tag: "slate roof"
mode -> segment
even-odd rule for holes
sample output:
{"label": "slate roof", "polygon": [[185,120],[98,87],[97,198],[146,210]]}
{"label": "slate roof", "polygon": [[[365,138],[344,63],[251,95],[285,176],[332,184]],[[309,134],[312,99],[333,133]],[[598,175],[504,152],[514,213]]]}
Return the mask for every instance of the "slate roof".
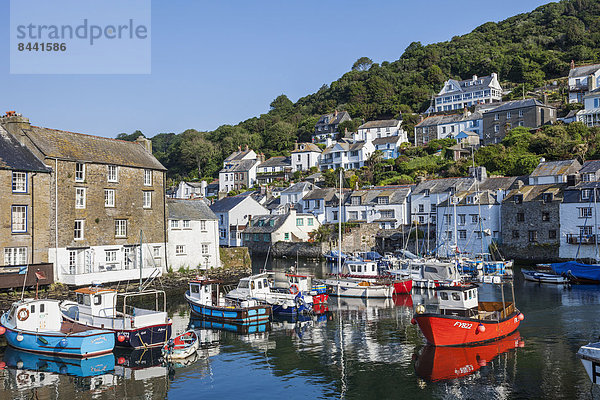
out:
{"label": "slate roof", "polygon": [[426,118],[415,126],[416,127],[434,126],[467,121],[482,119],[483,117],[481,112],[474,112],[469,115],[466,115],[463,113],[447,115],[439,115],[431,116]]}
{"label": "slate roof", "polygon": [[356,151],[362,149],[366,144],[366,142],[362,141],[351,143],[344,141],[340,141],[328,147],[324,150],[322,154],[325,155],[333,152],[333,150],[337,144],[338,145],[344,150],[342,151]]}
{"label": "slate roof", "polygon": [[456,86],[460,86],[460,90],[455,90],[448,92],[442,93],[447,84],[444,85],[444,87],[438,96],[444,96],[451,95],[457,93],[463,93],[468,92],[479,91],[489,87],[492,81],[492,75],[488,75],[490,76],[478,77],[476,81],[481,82],[478,84],[468,84],[473,82],[473,79],[468,79],[459,81],[451,79],[446,82],[451,82]]}
{"label": "slate roof", "polygon": [[273,157],[265,161],[258,165],[258,168],[269,167],[284,167],[291,166],[291,159],[290,157],[280,156],[276,156],[278,157]]}
{"label": "slate roof", "polygon": [[231,164],[230,164],[229,168],[224,168],[219,172],[246,172],[250,170],[254,165],[258,163],[258,161],[253,159],[249,159],[251,160],[246,160],[236,161]]}
{"label": "slate roof", "polygon": [[[494,191],[489,190],[479,191],[479,199],[474,201],[473,203],[467,203],[466,197],[475,195],[475,191],[468,191],[460,192],[456,193],[455,197],[458,197],[459,201],[455,204],[458,206],[468,206],[487,205],[491,205],[498,204],[497,197]],[[453,206],[454,204],[450,203],[450,198],[449,198],[439,203],[438,207],[444,207]]]}
{"label": "slate roof", "polygon": [[581,168],[581,166],[577,160],[563,160],[561,161],[541,162],[534,170],[530,175],[532,177],[549,176],[566,175],[564,174],[574,173],[578,172]]}
{"label": "slate roof", "polygon": [[390,144],[400,142],[398,141],[402,138],[399,136],[389,136],[385,137],[377,138],[372,141],[373,145],[377,146],[378,145]]}
{"label": "slate roof", "polygon": [[168,219],[178,219],[201,220],[215,220],[218,218],[205,202],[204,200],[189,200],[167,199],[167,203]]}
{"label": "slate roof", "polygon": [[525,99],[523,100],[517,100],[500,103],[498,107],[493,108],[486,111],[486,113],[494,113],[499,112],[528,107],[538,106],[542,107],[555,108],[555,107],[548,105],[542,103],[536,99]]}
{"label": "slate roof", "polygon": [[374,189],[356,190],[348,194],[344,202],[347,206],[351,206],[351,198],[357,196],[361,197],[361,205],[378,205],[377,197],[389,197],[389,204],[380,204],[384,206],[404,203],[410,193],[411,189],[408,187],[403,188],[393,189]]}
{"label": "slate roof", "polygon": [[337,124],[341,123],[345,116],[346,117],[350,120],[350,117],[347,111],[339,111],[341,112],[337,112],[337,117],[335,113],[332,113],[321,116],[317,123],[317,125],[328,125]]}
{"label": "slate roof", "polygon": [[523,202],[537,201],[541,201],[543,193],[554,193],[554,200],[562,200],[563,190],[566,186],[565,184],[543,184],[541,185],[529,185],[514,189],[509,192],[504,199],[503,203],[510,201],[514,202],[514,196],[519,194],[523,195]]}
{"label": "slate roof", "polygon": [[[322,151],[320,147],[315,144],[311,143],[298,143],[298,148],[293,150],[292,153],[309,152],[317,152],[321,153]],[[302,146],[304,146],[304,149],[301,149]]]}
{"label": "slate roof", "polygon": [[329,201],[333,199],[337,193],[337,189],[333,188],[320,188],[312,190],[303,197],[303,200],[318,200],[322,199],[325,201]]}
{"label": "slate roof", "polygon": [[599,170],[600,170],[600,160],[589,160],[584,162],[582,167],[579,172],[582,174],[595,173]]}
{"label": "slate roof", "polygon": [[22,171],[41,172],[51,172],[51,168],[48,167],[29,150],[19,142],[11,135],[0,126],[0,169],[6,169]]}
{"label": "slate roof", "polygon": [[247,155],[254,150],[249,149],[247,150],[243,150],[235,152],[234,152],[227,157],[224,161],[224,162],[228,162],[232,161],[241,160]]}
{"label": "slate roof", "polygon": [[579,66],[574,68],[569,71],[569,75],[568,76],[569,78],[584,77],[590,75],[594,73],[599,69],[600,69],[600,64],[592,64],[594,65],[589,65]]}
{"label": "slate roof", "polygon": [[186,181],[182,182],[192,187],[197,188],[201,188],[202,186],[202,182],[195,182]]}
{"label": "slate roof", "polygon": [[370,121],[360,125],[358,129],[382,128],[387,127],[396,127],[401,121],[396,119],[393,119],[389,120],[382,120]]}
{"label": "slate roof", "polygon": [[482,182],[477,185],[480,190],[498,190],[500,189],[507,190],[516,185],[516,181],[518,180],[518,177],[489,177]]}
{"label": "slate roof", "polygon": [[299,182],[289,187],[282,191],[282,193],[294,193],[306,191],[310,190],[314,188],[314,185],[308,182]]}
{"label": "slate roof", "polygon": [[437,179],[427,180],[420,183],[414,188],[412,194],[414,195],[421,194],[428,189],[430,194],[437,194],[447,192],[455,189],[457,192],[471,189],[475,182],[475,178],[446,178],[442,179]]}
{"label": "slate roof", "polygon": [[162,164],[139,143],[89,135],[34,126],[29,127],[31,128],[23,130],[45,157],[73,161],[125,166],[159,170],[167,170]]}
{"label": "slate roof", "polygon": [[246,196],[234,196],[232,197],[226,197],[222,199],[217,201],[210,206],[210,208],[214,213],[221,212],[227,212],[231,210],[237,206],[247,198]]}

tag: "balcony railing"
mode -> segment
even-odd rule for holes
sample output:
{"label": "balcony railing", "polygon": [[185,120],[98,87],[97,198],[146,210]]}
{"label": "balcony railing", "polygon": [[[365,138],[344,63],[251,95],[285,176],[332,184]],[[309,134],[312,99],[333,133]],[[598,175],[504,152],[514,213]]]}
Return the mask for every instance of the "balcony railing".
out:
{"label": "balcony railing", "polygon": [[595,244],[596,242],[596,235],[589,235],[571,234],[567,234],[567,243],[570,244]]}

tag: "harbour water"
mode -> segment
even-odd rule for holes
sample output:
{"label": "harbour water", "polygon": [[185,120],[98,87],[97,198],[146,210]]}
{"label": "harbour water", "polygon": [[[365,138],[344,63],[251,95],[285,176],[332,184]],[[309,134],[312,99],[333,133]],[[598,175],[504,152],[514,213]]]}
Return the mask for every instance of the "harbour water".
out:
{"label": "harbour water", "polygon": [[[48,358],[1,348],[0,399],[186,399],[205,398],[228,399],[280,398],[291,399],[323,398],[372,399],[399,398],[541,398],[587,399],[600,397],[600,389],[592,384],[576,355],[578,348],[591,340],[597,341],[600,334],[600,286],[550,286],[524,282],[517,271],[515,282],[517,305],[526,317],[517,333],[491,345],[474,348],[437,349],[426,346],[418,328],[410,323],[414,304],[436,302],[433,292],[418,292],[391,300],[330,299],[329,314],[322,316],[314,316],[302,321],[274,321],[269,332],[245,335],[215,330],[198,329],[204,344],[197,356],[186,364],[163,365],[158,351],[121,352],[87,362]],[[185,330],[190,324],[189,312],[182,296],[170,295],[169,300],[175,332]],[[298,270],[322,275],[327,272],[324,265],[302,261]],[[482,300],[500,299],[499,288],[485,285],[480,289]],[[284,260],[270,264],[276,270],[287,269],[292,262]],[[262,260],[255,260],[255,268],[262,268]],[[196,328],[201,324],[192,320]]]}

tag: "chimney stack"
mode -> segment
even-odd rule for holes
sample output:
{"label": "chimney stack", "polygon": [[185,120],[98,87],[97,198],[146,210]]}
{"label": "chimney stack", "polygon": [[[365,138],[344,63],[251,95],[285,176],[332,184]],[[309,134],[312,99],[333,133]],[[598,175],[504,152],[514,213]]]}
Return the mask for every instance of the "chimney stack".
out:
{"label": "chimney stack", "polygon": [[573,58],[571,61],[571,67],[569,68],[574,69],[575,68],[575,64]]}
{"label": "chimney stack", "polygon": [[146,138],[142,135],[140,135],[136,138],[135,142],[141,145],[145,148],[145,150],[151,154],[152,154],[152,142],[151,140]]}
{"label": "chimney stack", "polygon": [[29,122],[29,119],[24,117],[20,114],[13,111],[7,111],[5,115],[0,118],[0,122],[6,130],[18,140],[21,144],[25,145],[27,141],[24,130],[28,130],[32,127]]}

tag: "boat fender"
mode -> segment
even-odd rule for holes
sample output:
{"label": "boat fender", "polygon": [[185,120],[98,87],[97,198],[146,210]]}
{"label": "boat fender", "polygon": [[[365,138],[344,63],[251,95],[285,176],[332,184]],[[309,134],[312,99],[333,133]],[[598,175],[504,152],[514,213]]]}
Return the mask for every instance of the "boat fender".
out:
{"label": "boat fender", "polygon": [[483,324],[480,323],[477,328],[478,332],[483,333],[485,332],[486,328]]}
{"label": "boat fender", "polygon": [[414,325],[418,324],[417,323],[416,319],[414,318],[411,319],[411,324]]}
{"label": "boat fender", "polygon": [[291,294],[295,294],[299,293],[299,289],[298,285],[294,284],[293,284],[289,286],[289,291]]}
{"label": "boat fender", "polygon": [[117,340],[120,342],[124,342],[125,340],[125,336],[121,334],[122,335],[118,335],[117,338]]}
{"label": "boat fender", "polygon": [[20,342],[24,340],[24,338],[22,334],[18,334],[16,337],[16,340]]}
{"label": "boat fender", "polygon": [[66,347],[66,346],[68,342],[66,338],[62,338],[64,339],[61,339],[59,343],[61,347]]}
{"label": "boat fender", "polygon": [[421,304],[420,304],[416,307],[415,311],[417,314],[421,314],[425,313],[425,306]]}
{"label": "boat fender", "polygon": [[18,311],[17,316],[18,320],[20,321],[24,321],[28,319],[29,315],[29,310],[26,308],[22,308]]}
{"label": "boat fender", "polygon": [[124,357],[119,357],[117,361],[118,364],[121,365],[125,364],[126,360]]}
{"label": "boat fender", "polygon": [[519,313],[517,316],[517,318],[519,321],[523,321],[524,319],[524,315],[523,313]]}
{"label": "boat fender", "polygon": [[5,369],[6,365],[7,364],[3,361],[0,361],[0,370],[1,370]]}
{"label": "boat fender", "polygon": [[2,335],[6,332],[6,328],[2,326],[0,326],[0,335]]}

